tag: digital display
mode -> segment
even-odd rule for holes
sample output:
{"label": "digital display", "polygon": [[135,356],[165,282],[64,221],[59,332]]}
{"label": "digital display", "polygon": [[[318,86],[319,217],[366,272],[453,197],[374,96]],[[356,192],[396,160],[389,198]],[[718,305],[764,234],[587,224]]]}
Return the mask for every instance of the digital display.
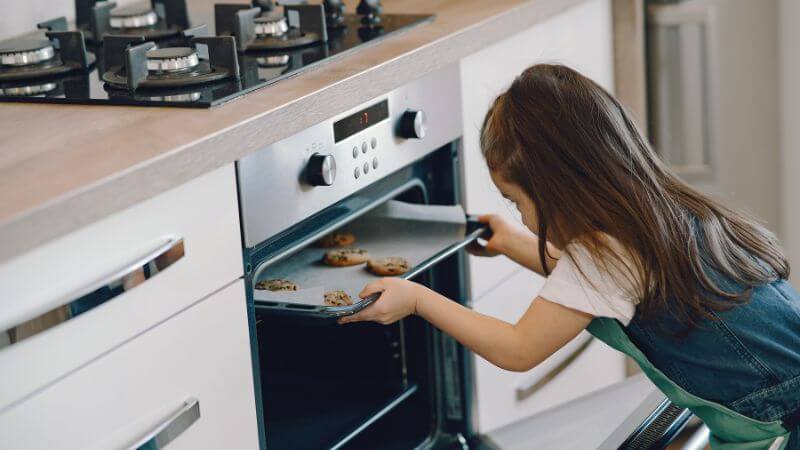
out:
{"label": "digital display", "polygon": [[333,124],[334,138],[335,143],[337,143],[382,121],[389,117],[388,100],[384,100],[380,102],[339,120]]}

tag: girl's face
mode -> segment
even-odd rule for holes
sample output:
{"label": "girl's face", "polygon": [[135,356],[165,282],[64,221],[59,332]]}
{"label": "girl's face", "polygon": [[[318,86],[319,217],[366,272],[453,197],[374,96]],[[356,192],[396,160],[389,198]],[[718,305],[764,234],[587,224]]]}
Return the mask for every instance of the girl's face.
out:
{"label": "girl's face", "polygon": [[516,208],[521,214],[523,223],[527,228],[533,232],[537,232],[538,228],[538,220],[532,199],[515,183],[507,181],[503,176],[497,173],[491,171],[491,177],[494,183],[501,193],[506,199],[514,204]]}

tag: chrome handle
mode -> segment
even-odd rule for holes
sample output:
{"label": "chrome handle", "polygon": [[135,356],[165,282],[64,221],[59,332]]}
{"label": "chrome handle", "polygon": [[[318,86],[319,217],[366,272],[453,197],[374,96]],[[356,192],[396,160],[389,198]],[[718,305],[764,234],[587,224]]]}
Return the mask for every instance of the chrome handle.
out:
{"label": "chrome handle", "polygon": [[522,401],[528,398],[538,391],[560,374],[582,354],[583,354],[595,338],[588,336],[586,340],[567,357],[555,367],[541,377],[532,382],[527,382],[522,384],[516,388],[516,397],[517,401]]}
{"label": "chrome handle", "polygon": [[56,302],[59,306],[12,326],[4,331],[9,335],[11,344],[35,335],[89,311],[140,285],[184,257],[185,253],[183,237],[169,236],[153,250],[120,269],[116,269],[82,288],[64,296],[61,300]]}
{"label": "chrome handle", "polygon": [[132,450],[157,450],[162,449],[185,431],[201,417],[199,399],[193,398],[189,398],[184,403],[179,410],[167,418],[136,443],[128,448]]}

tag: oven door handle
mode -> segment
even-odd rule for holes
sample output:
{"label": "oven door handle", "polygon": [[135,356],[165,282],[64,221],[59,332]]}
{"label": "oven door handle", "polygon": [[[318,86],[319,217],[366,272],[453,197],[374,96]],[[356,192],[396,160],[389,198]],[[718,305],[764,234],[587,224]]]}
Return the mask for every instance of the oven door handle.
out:
{"label": "oven door handle", "polygon": [[[480,222],[473,216],[469,216],[467,222],[467,231],[464,239],[448,246],[399,277],[400,279],[410,280],[414,278],[479,238],[488,240],[491,236],[491,231],[488,225]],[[348,314],[354,314],[364,309],[376,301],[380,297],[381,293],[377,292],[365,298],[361,301],[355,304],[353,308],[348,311]]]}

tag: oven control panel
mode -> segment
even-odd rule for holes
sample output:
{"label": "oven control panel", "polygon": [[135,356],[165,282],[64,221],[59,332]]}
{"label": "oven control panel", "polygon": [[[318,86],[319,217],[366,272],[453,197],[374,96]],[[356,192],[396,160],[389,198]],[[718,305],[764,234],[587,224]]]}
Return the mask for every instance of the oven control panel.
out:
{"label": "oven control panel", "polygon": [[460,138],[462,131],[459,71],[457,65],[452,65],[392,91],[267,147],[238,161],[237,168],[245,246],[251,248],[287,228],[396,171],[412,164],[435,150]]}

